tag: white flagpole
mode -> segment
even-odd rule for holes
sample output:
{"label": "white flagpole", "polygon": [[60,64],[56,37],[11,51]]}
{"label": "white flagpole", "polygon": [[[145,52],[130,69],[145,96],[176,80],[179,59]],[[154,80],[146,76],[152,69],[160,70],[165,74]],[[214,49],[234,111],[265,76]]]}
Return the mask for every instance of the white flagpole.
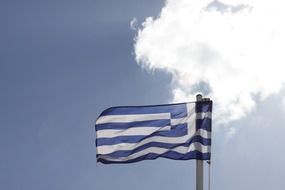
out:
{"label": "white flagpole", "polygon": [[[196,190],[203,190],[203,160],[196,160]],[[199,95],[196,95],[196,101],[199,102],[197,101],[202,101],[203,97],[201,94],[197,94]]]}

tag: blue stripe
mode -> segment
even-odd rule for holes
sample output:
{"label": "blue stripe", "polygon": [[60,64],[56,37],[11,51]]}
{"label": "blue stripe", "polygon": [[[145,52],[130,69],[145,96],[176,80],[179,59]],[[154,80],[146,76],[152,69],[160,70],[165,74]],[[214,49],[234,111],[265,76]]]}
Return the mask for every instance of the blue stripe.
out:
{"label": "blue stripe", "polygon": [[136,122],[120,123],[109,123],[99,124],[95,125],[96,131],[100,130],[109,129],[126,129],[134,127],[163,127],[169,125],[170,125],[170,119],[163,119],[161,120],[156,120],[140,121]]}
{"label": "blue stripe", "polygon": [[203,101],[199,102],[196,102],[196,113],[205,112],[212,112],[212,101]]}
{"label": "blue stripe", "polygon": [[196,130],[201,129],[202,129],[206,130],[210,132],[212,131],[211,122],[212,124],[211,120],[212,122],[211,118],[204,118],[202,119],[196,119]]}
{"label": "blue stripe", "polygon": [[198,142],[204,145],[209,146],[211,145],[211,139],[206,139],[200,136],[195,136],[185,143],[181,144],[181,143],[175,144],[156,142],[151,142],[143,145],[132,150],[122,150],[116,151],[112,153],[104,155],[105,156],[109,156],[113,158],[117,158],[126,157],[130,156],[130,155],[141,151],[148,148],[152,147],[156,147],[169,149],[173,149],[179,146],[189,147],[191,143]]}
{"label": "blue stripe", "polygon": [[119,115],[138,114],[146,114],[165,113],[169,113],[171,114],[171,118],[181,118],[187,116],[187,108],[186,103],[182,103],[178,104],[159,105],[151,106],[132,106],[112,107],[107,109],[102,112],[100,116],[109,115]]}
{"label": "blue stripe", "polygon": [[97,138],[96,140],[96,144],[97,146],[108,145],[112,145],[120,143],[137,143],[147,138],[155,136],[175,137],[179,137],[183,136],[187,134],[187,124],[179,124],[181,125],[171,126],[171,130],[163,131],[158,131],[153,133],[149,135],[139,135],[133,136],[135,135],[129,136],[121,136],[110,138]]}
{"label": "blue stripe", "polygon": [[186,154],[181,154],[173,151],[169,151],[163,154],[159,154],[151,153],[131,160],[125,161],[110,161],[100,158],[96,161],[106,164],[117,163],[132,163],[144,160],[153,160],[159,157],[162,157],[175,160],[188,160],[192,159],[205,160],[210,160],[211,156],[211,154],[209,153],[203,153],[196,151],[192,151]]}

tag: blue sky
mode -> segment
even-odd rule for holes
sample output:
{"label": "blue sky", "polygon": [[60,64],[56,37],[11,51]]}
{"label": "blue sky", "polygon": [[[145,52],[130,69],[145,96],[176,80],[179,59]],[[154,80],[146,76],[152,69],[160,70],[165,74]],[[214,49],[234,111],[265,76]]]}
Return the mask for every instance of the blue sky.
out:
{"label": "blue sky", "polygon": [[[140,24],[149,16],[157,17],[166,3],[162,0],[126,0],[122,1],[96,0],[80,0],[34,1],[1,0],[0,5],[0,151],[0,188],[5,190],[62,189],[106,190],[113,189],[165,189],[195,189],[195,161],[176,161],[161,159],[123,165],[96,165],[94,121],[102,110],[110,106],[123,105],[137,105],[169,103],[173,101],[173,85],[177,84],[172,74],[161,69],[142,68],[135,60],[134,39],[137,33],[130,29],[130,22],[135,16]],[[282,189],[285,185],[284,155],[282,146],[285,142],[284,135],[284,106],[281,102],[285,94],[284,87],[265,98],[257,101],[255,107],[245,111],[246,115],[228,123],[219,124],[214,121],[213,144],[212,189],[277,189]],[[186,84],[178,84],[182,89]]]}

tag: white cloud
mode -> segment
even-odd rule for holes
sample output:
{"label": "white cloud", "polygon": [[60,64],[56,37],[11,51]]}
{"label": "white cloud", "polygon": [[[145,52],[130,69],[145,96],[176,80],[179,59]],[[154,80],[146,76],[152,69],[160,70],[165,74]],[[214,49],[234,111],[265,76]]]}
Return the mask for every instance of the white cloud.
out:
{"label": "white cloud", "polygon": [[134,17],[130,22],[130,27],[131,29],[136,31],[138,27],[138,22],[136,17]]}
{"label": "white cloud", "polygon": [[151,17],[147,18],[138,31],[135,46],[136,60],[142,66],[151,69],[160,69],[173,74],[173,101],[187,101],[195,99],[195,95],[200,91],[213,99],[215,104],[215,117],[220,123],[238,119],[244,116],[253,109],[256,103],[255,98],[263,99],[280,90],[285,80],[285,58],[283,54],[285,41],[284,35],[285,31],[283,22],[284,14],[282,1],[273,0],[269,2],[256,0],[226,0],[222,1],[198,0],[167,0],[159,17],[155,19]]}

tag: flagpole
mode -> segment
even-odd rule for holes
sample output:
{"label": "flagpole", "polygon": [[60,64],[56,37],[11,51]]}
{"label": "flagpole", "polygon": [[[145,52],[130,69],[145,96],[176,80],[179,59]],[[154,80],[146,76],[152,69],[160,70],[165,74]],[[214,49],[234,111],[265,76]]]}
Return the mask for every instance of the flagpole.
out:
{"label": "flagpole", "polygon": [[[196,190],[203,190],[203,160],[196,160]],[[197,102],[202,101],[203,97],[201,94],[197,94],[199,95],[196,95],[196,100]]]}

